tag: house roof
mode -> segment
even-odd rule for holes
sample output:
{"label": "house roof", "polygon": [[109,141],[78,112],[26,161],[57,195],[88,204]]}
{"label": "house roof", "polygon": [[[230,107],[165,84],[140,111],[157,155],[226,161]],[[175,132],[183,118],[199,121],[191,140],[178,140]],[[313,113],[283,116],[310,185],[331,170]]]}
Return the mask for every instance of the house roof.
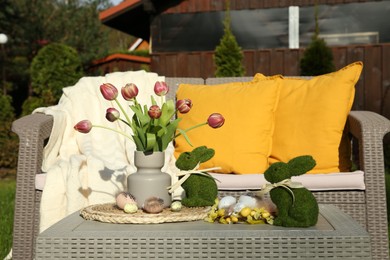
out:
{"label": "house roof", "polygon": [[125,0],[119,4],[99,13],[99,18],[103,24],[112,28],[119,30],[123,32],[149,41],[150,31],[150,18],[148,13],[144,9],[143,4],[141,0]]}

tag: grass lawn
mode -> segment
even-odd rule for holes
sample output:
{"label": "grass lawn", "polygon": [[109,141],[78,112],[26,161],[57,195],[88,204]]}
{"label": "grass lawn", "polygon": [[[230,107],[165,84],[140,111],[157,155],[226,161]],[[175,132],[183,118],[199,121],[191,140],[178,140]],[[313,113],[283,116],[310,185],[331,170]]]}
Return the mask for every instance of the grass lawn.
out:
{"label": "grass lawn", "polygon": [[7,255],[12,246],[12,233],[14,209],[15,185],[15,177],[10,177],[8,178],[0,179],[0,239],[0,259],[4,259]]}

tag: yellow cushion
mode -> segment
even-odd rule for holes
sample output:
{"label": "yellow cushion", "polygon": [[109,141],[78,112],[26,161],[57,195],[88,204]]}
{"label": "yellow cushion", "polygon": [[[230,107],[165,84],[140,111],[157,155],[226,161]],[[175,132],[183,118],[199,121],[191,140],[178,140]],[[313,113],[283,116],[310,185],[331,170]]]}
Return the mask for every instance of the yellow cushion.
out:
{"label": "yellow cushion", "polygon": [[[359,78],[363,67],[362,62],[355,62],[335,72],[311,78],[310,80],[289,78],[284,78],[280,92],[280,98],[275,118],[275,126],[272,151],[269,160],[270,164],[280,161],[286,162],[292,158],[301,155],[312,155],[318,164],[310,173],[322,173],[350,171],[350,162],[347,143],[342,144],[343,130],[354,99],[355,85]],[[261,74],[256,74],[254,80],[258,82],[267,82],[275,78],[268,78]]]}
{"label": "yellow cushion", "polygon": [[192,126],[206,121],[209,115],[215,112],[221,113],[225,119],[225,123],[221,128],[215,129],[208,126],[204,126],[188,132],[189,139],[193,145],[192,148],[181,135],[175,141],[175,155],[176,159],[182,152],[190,151],[196,147],[204,145],[215,150],[215,156],[207,162],[202,164],[202,169],[212,167],[223,167],[217,172],[243,174],[264,172],[268,165],[268,158],[271,152],[272,136],[274,125],[274,115],[277,105],[281,78],[273,81],[257,82],[243,82],[214,85],[198,85],[180,84],[177,93],[177,99],[190,98],[194,105],[188,114],[179,114],[178,117],[182,119],[179,124],[179,129],[186,129]]}

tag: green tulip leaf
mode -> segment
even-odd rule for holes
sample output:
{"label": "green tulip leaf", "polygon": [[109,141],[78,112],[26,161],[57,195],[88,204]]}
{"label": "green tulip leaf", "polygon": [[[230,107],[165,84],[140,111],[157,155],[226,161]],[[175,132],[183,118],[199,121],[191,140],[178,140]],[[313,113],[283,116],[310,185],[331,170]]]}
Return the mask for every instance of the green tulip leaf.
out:
{"label": "green tulip leaf", "polygon": [[144,126],[148,124],[150,120],[150,118],[149,116],[144,114],[141,107],[139,106],[131,106],[131,108],[135,114],[136,118],[138,119],[141,126]]}
{"label": "green tulip leaf", "polygon": [[189,138],[187,134],[185,133],[187,132],[181,129],[177,129],[178,132],[182,135],[183,135],[183,136],[187,142],[190,146],[193,146],[192,143],[191,143]]}
{"label": "green tulip leaf", "polygon": [[173,140],[177,126],[179,122],[182,119],[177,119],[175,120],[170,122],[170,123],[166,128],[166,132],[161,138],[161,146],[164,151],[172,140]]}
{"label": "green tulip leaf", "polygon": [[133,139],[136,145],[136,150],[139,151],[143,151],[144,149],[144,148],[142,143],[137,135],[133,135]]}
{"label": "green tulip leaf", "polygon": [[156,138],[155,134],[147,133],[146,132],[146,137],[147,145],[145,151],[155,150],[154,149],[154,147],[156,143]]}
{"label": "green tulip leaf", "polygon": [[175,106],[173,100],[168,100],[167,102],[163,104],[162,109],[161,107],[162,113],[160,119],[159,118],[160,124],[165,126],[169,123],[175,112]]}

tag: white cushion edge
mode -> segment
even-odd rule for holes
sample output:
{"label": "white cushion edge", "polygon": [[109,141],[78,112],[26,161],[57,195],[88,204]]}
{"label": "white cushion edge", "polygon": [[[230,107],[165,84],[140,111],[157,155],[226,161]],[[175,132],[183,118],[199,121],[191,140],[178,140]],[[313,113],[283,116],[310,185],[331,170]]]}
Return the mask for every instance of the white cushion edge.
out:
{"label": "white cushion edge", "polygon": [[[322,174],[308,174],[292,177],[292,181],[300,182],[307,188],[312,191],[344,190],[365,190],[364,175],[363,171],[358,170],[353,172],[332,173]],[[210,173],[215,178],[219,190],[255,190],[260,189],[263,185],[267,183],[263,174],[247,174],[243,175]]]}
{"label": "white cushion edge", "polygon": [[42,174],[37,174],[35,177],[35,189],[38,190],[43,191],[44,185],[45,185],[46,177],[46,173],[40,173]]}
{"label": "white cushion edge", "polygon": [[[352,172],[317,174],[307,174],[293,177],[292,180],[297,182],[301,182],[305,187],[312,191],[341,190],[365,190],[364,176],[364,172],[359,170]],[[248,174],[242,175],[210,173],[217,180],[216,182],[219,190],[253,190],[260,189],[263,185],[267,183],[263,174]],[[38,190],[43,190],[46,178],[46,173],[44,173],[35,175],[35,188]]]}

